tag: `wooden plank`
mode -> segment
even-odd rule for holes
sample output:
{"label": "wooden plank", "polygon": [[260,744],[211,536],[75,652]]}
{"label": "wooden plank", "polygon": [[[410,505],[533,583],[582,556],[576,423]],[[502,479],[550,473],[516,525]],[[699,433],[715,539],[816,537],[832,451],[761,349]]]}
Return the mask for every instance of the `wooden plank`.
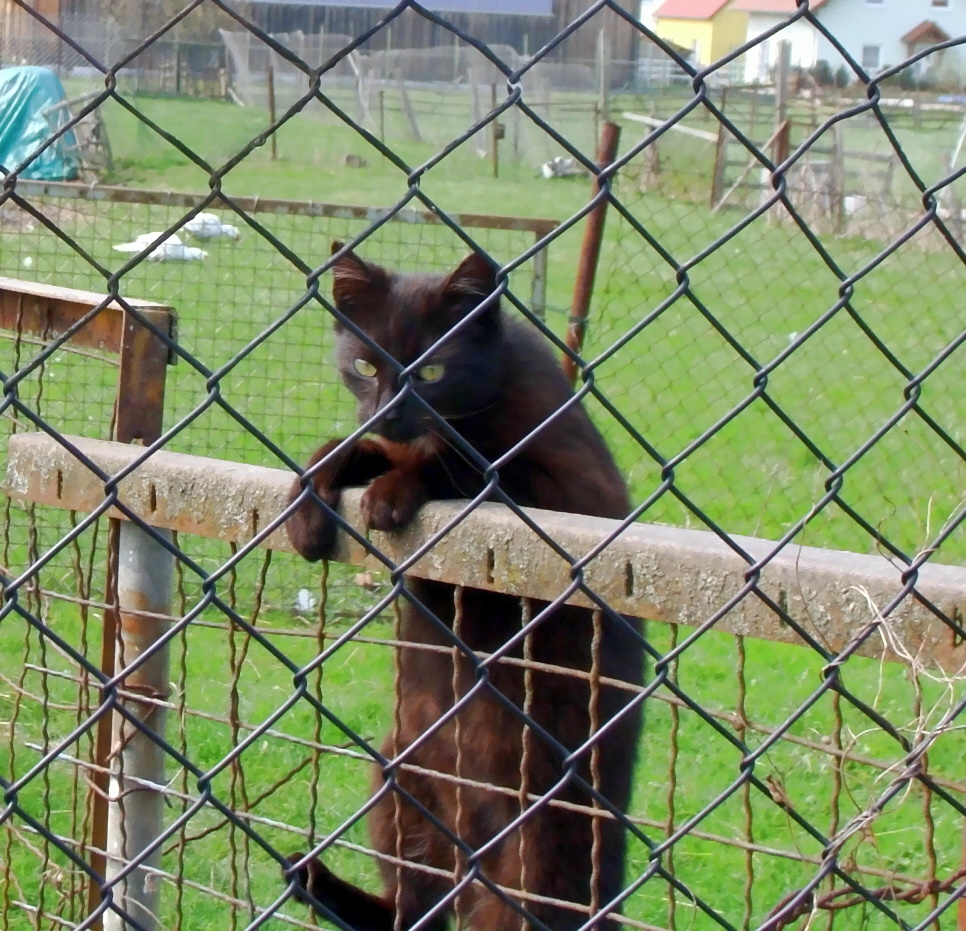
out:
{"label": "wooden plank", "polygon": [[[763,167],[754,154],[752,154],[737,179],[712,207],[712,214],[716,213],[728,200],[742,184],[745,179],[755,166]],[[787,129],[787,124],[781,124],[761,147],[761,151],[765,151],[768,147],[772,145],[781,133]]]}
{"label": "wooden plank", "polygon": [[[710,142],[717,142],[717,134],[680,125],[677,123],[673,123],[668,126],[669,129],[682,134],[692,136]],[[623,118],[654,127],[664,127],[669,121],[634,113],[626,111],[622,113]]]}
{"label": "wooden plank", "polygon": [[[219,197],[188,192],[147,190],[114,186],[26,180],[20,179],[17,184],[17,193],[25,198],[64,197],[92,201],[182,207],[191,210],[205,203],[205,209],[236,209],[244,213],[291,215],[359,220],[373,222],[383,219],[388,212],[385,208],[255,197],[233,196],[228,203]],[[447,217],[460,226],[491,229],[530,231],[545,236],[560,224],[554,219],[467,213],[448,213]],[[432,224],[441,224],[443,220],[438,213],[427,210],[420,211],[407,208],[392,214],[391,221]]]}
{"label": "wooden plank", "polygon": [[[587,561],[583,572],[587,585],[615,610],[657,621],[698,627],[720,612],[715,630],[789,643],[801,643],[795,631],[754,592],[743,595],[750,564],[711,532],[634,523],[598,553],[598,548],[620,527],[616,521],[528,509],[527,515],[566,552]],[[954,631],[912,596],[903,598],[887,619],[878,614],[904,590],[903,569],[883,557],[790,545],[761,566],[757,587],[834,654],[861,632],[868,635],[857,652],[863,655],[896,660],[902,650],[953,671],[966,664],[966,645],[956,639]],[[431,502],[400,532],[370,534],[371,541],[392,565],[407,563],[406,571],[415,576],[546,600],[557,598],[570,588],[573,567],[503,505],[484,504],[459,521],[466,502]],[[258,536],[258,545],[281,550],[291,550],[284,527],[263,538],[263,531],[284,509],[293,477],[289,472],[163,451],[154,454],[119,484],[119,498],[149,525],[245,545]],[[104,505],[104,484],[59,443],[45,434],[15,434],[9,440],[6,491],[16,499],[87,512]],[[966,568],[926,563],[919,570],[915,588],[949,618],[966,617]],[[128,468],[144,448],[77,437],[67,439],[109,475]],[[373,568],[386,567],[347,534],[339,534],[337,561]],[[776,546],[772,541],[736,536],[731,540],[755,561],[765,560]],[[348,489],[343,496],[342,513],[351,526],[361,527],[360,489]],[[410,567],[409,558],[426,545],[426,552]],[[585,597],[576,593],[566,600],[587,604]]]}
{"label": "wooden plank", "polygon": [[[76,326],[94,309],[105,302],[107,295],[22,280],[0,277],[0,329],[46,337],[63,333]],[[119,303],[111,302],[81,326],[71,338],[76,345],[120,354],[125,312]],[[176,316],[171,308],[154,302],[125,298],[128,304],[142,313],[164,332],[170,333]]]}

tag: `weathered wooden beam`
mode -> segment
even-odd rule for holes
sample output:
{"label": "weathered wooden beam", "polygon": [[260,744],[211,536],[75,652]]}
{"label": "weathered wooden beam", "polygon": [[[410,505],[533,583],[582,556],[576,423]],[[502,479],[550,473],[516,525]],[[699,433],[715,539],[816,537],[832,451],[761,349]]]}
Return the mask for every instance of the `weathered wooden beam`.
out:
{"label": "weathered wooden beam", "polygon": [[[42,337],[61,334],[75,326],[95,308],[105,302],[106,294],[86,291],[9,278],[0,277],[0,329],[30,334]],[[112,301],[81,326],[71,337],[72,344],[107,352],[120,353],[126,310],[120,305]],[[126,303],[138,311],[162,332],[170,335],[174,327],[175,313],[170,307],[153,302],[125,298]],[[150,338],[151,334],[146,332],[145,337]]]}
{"label": "weathered wooden beam", "polygon": [[[653,620],[695,626],[704,623],[742,590],[749,565],[713,533],[637,523],[630,526],[585,566],[585,583],[615,610]],[[245,545],[282,511],[293,476],[288,472],[159,450],[119,484],[120,499],[149,525]],[[758,587],[834,653],[843,647],[902,591],[901,570],[883,557],[790,545],[763,567]],[[408,571],[416,576],[547,600],[559,597],[571,582],[571,565],[503,505],[483,504],[437,540]],[[85,512],[104,504],[104,484],[58,442],[44,434],[15,434],[9,440],[6,492],[17,499]],[[882,624],[906,651],[954,670],[966,663],[966,646],[957,642],[952,630],[913,597],[906,597]],[[370,534],[371,541],[392,564],[401,564],[463,512],[462,502],[431,502],[404,531]],[[526,513],[565,551],[579,560],[591,552],[619,526],[614,521],[530,509]],[[716,624],[717,630],[782,642],[801,642],[781,617],[752,592],[739,600]],[[966,617],[966,568],[926,563],[920,570],[916,589],[950,618]],[[143,448],[70,436],[68,440],[108,474],[118,474],[144,452]],[[384,564],[345,534],[341,534],[337,560],[361,566],[383,568]],[[774,547],[773,542],[747,537],[732,538],[754,559],[764,558]],[[343,495],[342,513],[352,526],[361,526],[358,488]],[[861,654],[897,658],[877,633],[865,642]],[[284,527],[260,542],[264,547],[291,550]]]}
{"label": "weathered wooden beam", "polygon": [[[210,196],[196,193],[137,189],[117,186],[79,184],[70,182],[37,181],[18,179],[17,193],[25,197],[68,197],[92,201],[168,206],[192,209]],[[251,214],[281,214],[344,219],[372,222],[383,219],[387,212],[385,208],[239,196],[232,196],[229,203],[216,196],[208,209],[232,209]],[[449,219],[464,228],[469,227],[532,232],[541,237],[550,233],[558,226],[559,221],[552,219],[466,213],[448,214]],[[405,209],[393,214],[394,220],[413,223],[439,224],[443,222],[439,215],[431,211]]]}

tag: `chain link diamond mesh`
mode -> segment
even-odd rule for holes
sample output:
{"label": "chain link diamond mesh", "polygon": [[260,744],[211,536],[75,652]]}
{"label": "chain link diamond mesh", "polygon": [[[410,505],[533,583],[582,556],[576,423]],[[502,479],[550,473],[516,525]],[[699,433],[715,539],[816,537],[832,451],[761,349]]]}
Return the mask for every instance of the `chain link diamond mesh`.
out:
{"label": "chain link diamond mesh", "polygon": [[[594,625],[624,622],[584,574],[632,520],[708,530],[747,566],[732,588],[712,592],[715,610],[658,622],[641,606],[646,684],[627,687],[645,716],[629,810],[615,812],[601,793],[595,739],[558,760],[560,783],[581,782],[590,812],[619,822],[629,847],[619,901],[591,901],[573,927],[607,927],[607,907],[629,928],[952,928],[963,891],[963,605],[933,604],[918,585],[926,568],[966,565],[966,439],[963,317],[955,297],[963,272],[962,151],[966,127],[958,66],[966,36],[925,30],[899,63],[872,68],[813,0],[795,0],[758,35],[740,35],[708,65],[618,1],[558,2],[530,48],[513,47],[508,25],[403,1],[387,12],[358,14],[355,31],[308,34],[258,3],[118,4],[105,42],[85,27],[102,9],[7,3],[5,47],[59,72],[69,97],[83,100],[44,144],[55,148],[87,114],[102,113],[115,158],[108,188],[46,185],[30,180],[31,160],[0,166],[0,275],[95,293],[91,321],[113,300],[142,323],[141,299],[175,308],[176,332],[151,331],[170,348],[162,434],[146,438],[141,464],[163,449],[297,471],[320,441],[359,429],[332,363],[331,240],[395,269],[445,272],[473,249],[493,259],[504,312],[527,320],[578,367],[577,394],[604,435],[629,483],[634,511],[589,553],[566,552],[502,491],[498,464],[480,461],[489,492],[571,566],[571,589],[595,605]],[[320,571],[289,554],[155,529],[120,502],[121,479],[89,463],[105,494],[93,515],[4,497],[0,655],[0,870],[0,926],[11,929],[315,927],[280,873],[293,849],[320,851],[337,874],[375,893],[380,875],[413,867],[372,845],[364,827],[372,762],[385,774],[398,826],[416,808],[460,850],[440,908],[457,908],[453,926],[484,927],[459,904],[484,885],[525,920],[540,900],[499,887],[475,851],[405,790],[407,754],[380,736],[400,732],[399,608],[411,559],[378,571],[331,563]],[[73,451],[71,434],[110,440],[127,398],[115,395],[124,363],[111,346],[89,347],[15,309],[2,318],[3,412],[9,435],[40,430]],[[760,584],[769,565],[803,545],[877,556],[894,569],[895,598],[879,604],[855,590],[853,623],[840,642],[822,642],[811,623],[827,609],[820,590],[806,593],[801,611]],[[104,664],[123,639],[104,619],[117,608],[114,506],[174,561],[174,597],[148,656]],[[163,814],[157,849],[104,873],[106,805],[124,811],[122,745],[98,746],[110,718],[130,742],[146,736],[164,760]],[[528,695],[519,706],[502,697],[524,734],[520,785],[494,787],[514,800],[522,823],[556,799],[526,786],[527,761],[548,744],[530,715],[538,675],[529,644],[545,612],[524,598],[518,648]],[[586,337],[578,353],[565,346],[584,218],[601,202],[608,211]],[[806,33],[825,57],[811,68],[746,87],[776,42]],[[949,637],[943,656],[918,653],[894,618],[911,602],[930,612]],[[786,643],[716,630],[745,602],[760,602],[782,625]],[[613,165],[594,164],[594,141],[606,118],[622,123],[622,147]],[[128,873],[154,889],[158,913],[137,914],[118,893]],[[241,237],[201,241],[188,236],[190,221],[213,211]],[[130,677],[166,650],[166,689],[138,693]],[[151,251],[174,235],[209,254],[195,261],[160,261]],[[217,50],[227,74],[170,51],[182,41]],[[457,722],[454,790],[461,799],[474,791]],[[453,667],[484,681],[509,644]],[[463,588],[456,586],[455,619],[440,650],[459,651]],[[567,157],[578,178],[541,176],[541,162]],[[248,93],[244,103],[205,99],[221,85]],[[453,718],[467,687],[454,672],[454,706],[432,728]],[[523,873],[534,875],[525,829],[519,833]],[[629,578],[628,589],[677,583]],[[278,94],[268,115],[268,63]],[[312,203],[355,205],[339,216]],[[468,217],[493,213],[504,219],[484,226]],[[152,232],[133,252],[113,248]],[[172,56],[186,80],[169,81]]]}

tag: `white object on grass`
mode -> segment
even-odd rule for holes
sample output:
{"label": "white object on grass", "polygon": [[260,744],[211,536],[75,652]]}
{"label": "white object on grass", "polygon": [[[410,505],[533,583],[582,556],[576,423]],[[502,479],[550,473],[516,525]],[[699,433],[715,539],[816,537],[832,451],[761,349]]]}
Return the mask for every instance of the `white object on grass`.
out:
{"label": "white object on grass", "polygon": [[868,198],[863,195],[846,195],[843,199],[843,211],[846,216],[853,216],[863,211],[868,202]]}
{"label": "white object on grass", "polygon": [[314,595],[308,589],[302,588],[298,592],[295,601],[295,606],[297,610],[306,612],[314,609],[317,603]]}
{"label": "white object on grass", "polygon": [[587,173],[576,159],[557,155],[541,165],[540,172],[544,179],[550,180],[554,178],[577,177],[583,176]]}
{"label": "white object on grass", "polygon": [[235,240],[240,239],[240,232],[238,227],[224,223],[215,214],[203,212],[198,214],[182,226],[183,230],[198,239],[205,240],[224,238]]}
{"label": "white object on grass", "polygon": [[[171,234],[165,241],[160,243],[150,251],[147,257],[153,261],[198,261],[207,257],[208,253],[200,248],[185,245],[177,235]],[[149,232],[138,236],[131,242],[114,245],[112,249],[124,253],[138,253],[143,251],[163,234],[159,232]]]}

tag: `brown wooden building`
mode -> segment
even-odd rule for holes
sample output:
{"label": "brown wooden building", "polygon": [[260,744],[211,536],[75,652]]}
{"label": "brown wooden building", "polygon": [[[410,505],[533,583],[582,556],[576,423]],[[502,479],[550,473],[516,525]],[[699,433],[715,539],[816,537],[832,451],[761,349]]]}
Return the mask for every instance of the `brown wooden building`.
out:
{"label": "brown wooden building", "polygon": [[[441,15],[459,29],[486,43],[512,46],[518,52],[531,54],[548,42],[588,8],[589,0],[553,0],[551,16],[540,16],[450,13]],[[355,36],[373,27],[386,16],[386,11],[360,7],[306,5],[302,4],[239,2],[235,7],[268,32],[319,31]],[[609,54],[612,61],[631,61],[637,58],[638,32],[633,26],[609,10],[604,10],[562,43],[551,55],[557,63],[595,60],[599,31],[604,29],[609,41]],[[62,16],[66,26],[73,17],[115,17],[123,32],[131,32],[124,25],[136,27],[141,5],[146,2],[151,12],[151,26],[163,11],[175,12],[183,7],[185,0],[137,0],[26,0],[57,24]],[[393,22],[391,30],[383,28],[368,45],[375,50],[386,48],[389,43],[395,48],[423,48],[454,43],[453,33],[443,27],[408,9]],[[10,34],[36,31],[31,17],[10,0],[0,0],[0,26]],[[206,16],[190,16],[179,31],[179,38],[201,40],[218,37],[208,35],[212,24]],[[625,9],[636,10],[637,0],[627,0]],[[193,22],[203,34],[191,34]],[[136,21],[126,25],[122,20],[130,18]]]}
{"label": "brown wooden building", "polygon": [[[51,42],[51,32],[45,25],[20,6],[9,0],[0,0],[0,66],[20,64],[26,59],[27,63],[33,63],[33,55],[28,51],[37,45]],[[55,24],[59,24],[60,12],[60,0],[30,0],[29,6]]]}
{"label": "brown wooden building", "polygon": [[[504,15],[449,13],[440,15],[460,30],[488,44],[510,45],[520,53],[533,53],[551,40],[587,9],[589,0],[553,0],[553,14],[548,16]],[[252,18],[269,32],[287,32],[295,30],[357,35],[372,28],[386,15],[385,11],[358,7],[314,6],[252,3]],[[599,31],[604,28],[609,41],[610,56],[613,61],[634,61],[637,55],[639,33],[635,27],[609,10],[604,10],[566,39],[552,54],[552,59],[559,63],[574,61],[591,61],[595,60]],[[385,48],[389,40],[394,48],[421,48],[452,44],[454,40],[452,31],[408,9],[392,23],[391,33],[383,29],[369,44],[374,49]],[[629,0],[626,7],[629,11],[636,8],[636,0]]]}

